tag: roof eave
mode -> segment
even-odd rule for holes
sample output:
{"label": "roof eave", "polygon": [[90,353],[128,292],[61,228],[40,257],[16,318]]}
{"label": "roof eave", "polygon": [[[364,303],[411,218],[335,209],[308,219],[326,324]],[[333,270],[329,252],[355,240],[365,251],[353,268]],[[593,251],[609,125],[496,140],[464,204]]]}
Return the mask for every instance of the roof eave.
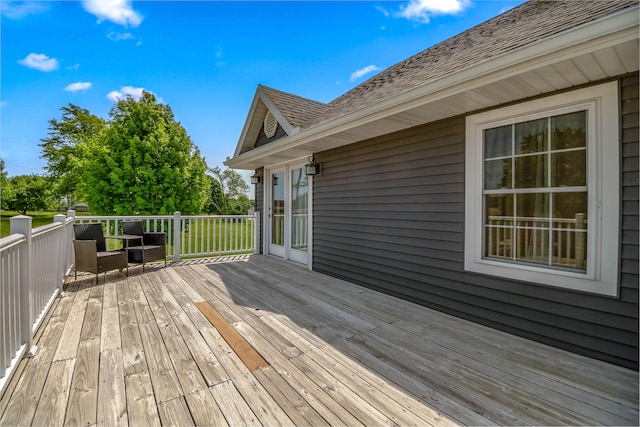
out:
{"label": "roof eave", "polygon": [[602,49],[638,39],[638,5],[528,45],[500,56],[494,57],[438,79],[426,83],[374,104],[308,128],[303,131],[234,157],[224,162],[228,166],[239,169],[253,169],[282,162],[319,151],[334,148],[356,142],[348,137],[349,130],[407,111],[428,103],[435,103],[440,100],[532,70]]}

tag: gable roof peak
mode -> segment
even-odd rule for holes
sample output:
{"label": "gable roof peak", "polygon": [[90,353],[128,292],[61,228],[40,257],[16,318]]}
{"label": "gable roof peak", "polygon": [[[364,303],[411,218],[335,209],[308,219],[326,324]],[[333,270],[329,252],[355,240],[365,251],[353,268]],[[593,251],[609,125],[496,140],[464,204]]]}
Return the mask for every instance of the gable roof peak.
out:
{"label": "gable roof peak", "polygon": [[296,128],[305,129],[319,116],[325,113],[327,109],[327,104],[297,95],[286,92],[263,85],[259,84],[257,90],[266,96],[292,127]]}

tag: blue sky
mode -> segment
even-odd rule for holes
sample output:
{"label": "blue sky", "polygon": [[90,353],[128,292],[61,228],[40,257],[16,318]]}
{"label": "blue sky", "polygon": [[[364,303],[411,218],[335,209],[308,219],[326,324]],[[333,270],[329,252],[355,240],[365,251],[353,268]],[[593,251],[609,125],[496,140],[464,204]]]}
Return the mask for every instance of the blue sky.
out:
{"label": "blue sky", "polygon": [[44,172],[45,163],[40,157],[40,140],[47,136],[48,120],[61,117],[60,108],[72,103],[106,119],[117,96],[138,96],[142,89],[152,92],[163,102],[169,105],[211,167],[221,166],[226,157],[233,154],[257,86],[261,84],[323,102],[328,102],[386,68],[523,2],[519,0],[435,0],[379,1],[251,1],[160,1],[87,0],[83,1],[2,1],[0,99],[0,155],[10,176]]}

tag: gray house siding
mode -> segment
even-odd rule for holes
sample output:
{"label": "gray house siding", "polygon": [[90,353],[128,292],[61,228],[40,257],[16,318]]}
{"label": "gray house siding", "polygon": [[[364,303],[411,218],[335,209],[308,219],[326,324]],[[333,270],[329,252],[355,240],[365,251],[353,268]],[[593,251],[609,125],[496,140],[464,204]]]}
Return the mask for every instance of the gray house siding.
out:
{"label": "gray house siding", "polygon": [[620,298],[613,298],[464,272],[464,117],[452,118],[316,154],[316,159],[323,163],[323,173],[314,180],[314,270],[338,277],[480,323],[575,352],[637,369],[638,360],[638,80],[636,75],[621,79],[622,192]]}

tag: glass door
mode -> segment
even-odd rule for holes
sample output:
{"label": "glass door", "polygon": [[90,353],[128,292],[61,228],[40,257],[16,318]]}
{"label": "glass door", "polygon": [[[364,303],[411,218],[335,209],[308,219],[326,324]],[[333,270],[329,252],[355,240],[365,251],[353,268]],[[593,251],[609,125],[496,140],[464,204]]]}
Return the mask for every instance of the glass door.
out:
{"label": "glass door", "polygon": [[268,229],[268,253],[279,256],[286,260],[290,260],[309,265],[309,243],[311,216],[310,178],[306,175],[304,166],[296,164],[269,171],[267,175],[270,181],[268,185],[269,191],[267,203],[268,217],[265,222]]}
{"label": "glass door", "polygon": [[290,244],[289,250],[291,259],[305,264],[308,263],[309,208],[309,180],[305,172],[304,168],[291,168],[290,173],[291,178],[290,193],[291,197]]}
{"label": "glass door", "polygon": [[270,239],[269,252],[278,256],[285,257],[285,180],[285,175],[284,171],[272,171],[270,176],[271,184],[271,198],[270,196],[271,206],[269,207],[270,227]]}

